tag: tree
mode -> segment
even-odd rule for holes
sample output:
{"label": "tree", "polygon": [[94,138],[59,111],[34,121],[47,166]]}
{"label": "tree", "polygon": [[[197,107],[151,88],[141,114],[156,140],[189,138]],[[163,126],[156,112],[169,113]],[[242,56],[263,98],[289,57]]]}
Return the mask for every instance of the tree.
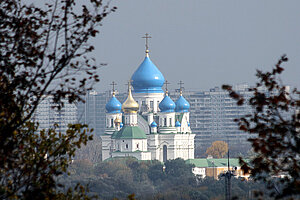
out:
{"label": "tree", "polygon": [[[288,87],[282,83],[279,76],[284,69],[281,65],[289,60],[285,55],[280,58],[275,67],[271,72],[263,72],[258,70],[256,75],[258,80],[255,86],[248,89],[254,93],[247,103],[242,96],[233,90],[231,86],[223,85],[223,89],[227,90],[232,98],[237,99],[237,105],[249,104],[252,108],[252,113],[236,120],[241,131],[242,130],[252,135],[249,140],[251,143],[255,154],[248,164],[241,159],[242,169],[246,171],[250,171],[255,180],[262,180],[266,182],[271,191],[270,195],[277,198],[281,198],[300,194],[300,131],[300,100],[299,96],[300,92],[296,89],[289,91]],[[274,178],[274,177],[284,176],[284,178]]]}
{"label": "tree", "polygon": [[222,141],[214,141],[210,147],[206,150],[206,154],[209,155],[211,155],[216,158],[223,158],[225,156],[228,151],[228,144],[226,142]]}
{"label": "tree", "polygon": [[[92,87],[95,82],[100,81],[96,72],[98,66],[87,55],[95,48],[88,44],[89,39],[96,36],[102,20],[110,13],[116,9],[103,4],[102,0],[93,0],[87,1],[82,5],[76,5],[74,0],[56,0],[46,3],[44,7],[38,7],[33,4],[29,5],[25,4],[20,0],[1,0],[0,6],[0,99],[0,199],[19,199],[72,198],[83,198],[84,188],[80,186],[75,188],[79,190],[75,193],[71,188],[64,193],[62,185],[57,182],[57,177],[65,172],[76,149],[93,137],[86,135],[89,131],[85,125],[75,124],[70,126],[66,133],[60,133],[56,131],[58,124],[51,129],[37,133],[38,127],[31,119],[39,103],[51,94],[58,110],[64,106],[62,100],[66,99],[71,103],[83,100],[79,97]],[[79,73],[81,78],[77,79]]]}

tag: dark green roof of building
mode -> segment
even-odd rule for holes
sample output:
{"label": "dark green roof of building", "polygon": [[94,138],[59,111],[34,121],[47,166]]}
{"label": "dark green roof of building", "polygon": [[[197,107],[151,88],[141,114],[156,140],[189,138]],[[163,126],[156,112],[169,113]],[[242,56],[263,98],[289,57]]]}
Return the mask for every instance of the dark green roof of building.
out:
{"label": "dark green roof of building", "polygon": [[119,131],[114,133],[112,136],[113,139],[147,139],[145,132],[143,130],[136,126],[125,126]]}
{"label": "dark green roof of building", "polygon": [[[197,167],[226,167],[228,163],[228,162],[227,158],[217,159],[211,158],[213,159],[209,159],[203,158],[205,159],[190,159],[186,161],[186,162],[190,164],[194,164]],[[231,167],[236,166],[240,166],[239,161],[239,159],[235,158],[230,158],[229,161],[229,163]]]}

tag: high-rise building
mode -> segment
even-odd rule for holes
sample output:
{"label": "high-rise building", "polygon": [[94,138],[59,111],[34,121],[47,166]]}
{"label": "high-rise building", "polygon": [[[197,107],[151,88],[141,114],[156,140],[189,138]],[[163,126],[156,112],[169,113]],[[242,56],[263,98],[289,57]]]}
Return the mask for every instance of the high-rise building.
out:
{"label": "high-rise building", "polygon": [[[107,102],[111,97],[112,91],[108,91],[101,93],[99,93],[95,91],[91,91],[83,97],[85,103],[79,102],[77,105],[77,116],[78,122],[85,124],[87,124],[89,127],[94,129],[93,133],[97,135],[100,135],[104,133],[105,129],[105,115],[106,113],[105,106]],[[127,94],[125,93],[121,93],[119,94],[116,90],[116,97],[121,100],[122,103],[125,98],[126,98]]]}
{"label": "high-rise building", "polygon": [[[191,106],[190,112],[191,117],[190,122],[192,131],[196,133],[195,144],[195,156],[203,156],[206,150],[211,144],[214,141],[220,140],[228,143],[232,153],[236,154],[241,153],[245,153],[250,149],[250,144],[247,140],[250,135],[238,129],[237,123],[233,120],[245,115],[251,113],[251,108],[249,105],[245,104],[241,106],[237,106],[236,101],[229,96],[227,91],[223,90],[218,87],[216,87],[206,91],[185,91],[185,95]],[[245,84],[234,85],[233,89],[240,94],[244,96],[246,102],[253,94],[248,90],[249,86]],[[172,96],[176,97],[176,93]]]}
{"label": "high-rise building", "polygon": [[47,130],[54,127],[54,124],[57,124],[58,126],[56,130],[60,132],[66,132],[67,128],[68,128],[68,124],[72,124],[77,123],[77,106],[74,104],[70,104],[67,99],[62,100],[64,104],[64,108],[63,106],[59,111],[56,107],[55,109],[56,104],[52,101],[52,96],[47,96],[38,106],[36,110],[32,119],[33,121],[38,122],[39,126],[38,130],[42,130],[43,129]]}

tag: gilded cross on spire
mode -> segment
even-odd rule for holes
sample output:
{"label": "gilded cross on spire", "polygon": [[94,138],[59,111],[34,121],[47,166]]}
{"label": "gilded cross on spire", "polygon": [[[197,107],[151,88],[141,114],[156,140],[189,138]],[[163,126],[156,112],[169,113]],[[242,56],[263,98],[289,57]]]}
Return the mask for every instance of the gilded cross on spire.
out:
{"label": "gilded cross on spire", "polygon": [[128,86],[128,92],[131,88],[131,84],[133,81],[134,80],[129,80],[127,84],[124,84]]}
{"label": "gilded cross on spire", "polygon": [[180,95],[182,95],[183,84],[184,84],[180,79],[180,82],[178,83],[180,86]]}
{"label": "gilded cross on spire", "polygon": [[149,52],[148,39],[152,38],[147,32],[144,37],[141,38],[145,38],[146,42],[145,40],[146,44],[145,43],[146,48],[146,52],[145,50],[147,58],[149,56]]}
{"label": "gilded cross on spire", "polygon": [[109,85],[112,85],[113,95],[115,95],[115,86],[117,85],[114,81]]}
{"label": "gilded cross on spire", "polygon": [[165,84],[165,86],[166,96],[168,93],[168,86],[167,88],[168,84],[171,84],[166,80],[164,84]]}

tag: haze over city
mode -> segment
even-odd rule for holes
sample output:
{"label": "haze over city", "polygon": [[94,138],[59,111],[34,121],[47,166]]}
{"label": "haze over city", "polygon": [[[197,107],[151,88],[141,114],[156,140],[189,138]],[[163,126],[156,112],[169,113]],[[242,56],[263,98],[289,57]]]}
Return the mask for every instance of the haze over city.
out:
{"label": "haze over city", "polygon": [[245,83],[254,84],[256,79],[255,74],[257,69],[270,70],[282,54],[287,54],[289,61],[286,65],[286,69],[282,77],[285,84],[299,87],[300,61],[300,29],[299,24],[300,14],[299,10],[300,1],[294,0],[285,1],[275,0],[261,1],[257,0],[247,1],[219,0],[215,1],[193,0],[188,1],[170,0],[159,1],[136,0],[112,1],[111,5],[118,6],[117,12],[111,14],[104,22],[99,34],[93,42],[96,49],[94,55],[97,59],[97,63],[108,63],[97,71],[101,80],[94,88],[98,91],[104,91],[110,89],[110,83],[114,80],[118,83],[117,89],[125,92],[125,85],[144,58],[145,45],[144,34],[149,33],[152,37],[149,42],[150,58],[162,72],[170,83],[169,88],[173,89],[178,88],[178,80],[184,81],[186,89],[207,89],[227,83],[232,84]]}

